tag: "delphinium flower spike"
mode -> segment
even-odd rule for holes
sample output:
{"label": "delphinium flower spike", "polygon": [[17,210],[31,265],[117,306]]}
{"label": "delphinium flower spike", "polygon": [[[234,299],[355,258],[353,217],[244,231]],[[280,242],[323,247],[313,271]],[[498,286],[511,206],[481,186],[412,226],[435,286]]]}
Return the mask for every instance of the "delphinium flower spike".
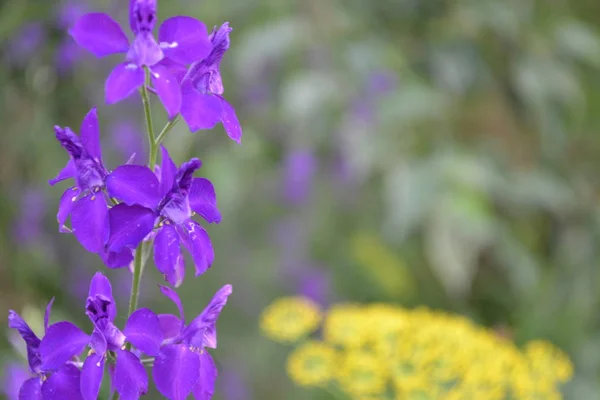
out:
{"label": "delphinium flower spike", "polygon": [[[129,264],[132,259],[132,251],[128,249],[117,253],[105,251],[105,245],[109,235],[109,227],[107,199],[104,193],[105,181],[108,172],[103,164],[100,143],[100,133],[96,108],[94,106],[83,120],[80,130],[81,136],[77,136],[69,127],[62,128],[55,125],[56,138],[71,157],[57,177],[49,181],[50,185],[54,185],[59,182],[71,178],[75,179],[75,186],[68,188],[63,194],[59,202],[59,207],[57,217],[60,232],[72,232],[86,250],[100,255],[108,267],[119,267]],[[67,228],[64,223],[71,217],[71,229]]]}
{"label": "delphinium flower spike", "polygon": [[162,162],[158,176],[145,166],[129,165],[122,166],[114,170],[107,179],[107,189],[111,196],[121,199],[124,203],[114,206],[109,213],[111,231],[107,246],[110,251],[119,252],[128,247],[134,248],[153,231],[158,220],[158,226],[154,244],[154,259],[159,270],[170,284],[177,286],[184,280],[184,259],[180,249],[180,242],[191,254],[196,267],[196,276],[203,273],[212,265],[214,253],[208,234],[201,225],[192,219],[192,211],[197,213],[210,223],[220,223],[221,217],[217,205],[214,187],[207,178],[193,178],[193,173],[202,166],[200,160],[194,159],[184,163],[178,169],[171,159],[166,149],[162,146]]}
{"label": "delphinium flower spike", "polygon": [[217,376],[217,371],[214,361],[205,348],[216,348],[217,344],[216,329],[216,322],[232,291],[231,285],[224,285],[214,296],[203,312],[186,325],[183,308],[179,297],[175,291],[165,286],[160,287],[161,292],[175,303],[179,311],[179,317],[171,314],[165,314],[159,315],[164,338],[159,355],[155,359],[153,370],[153,376],[156,386],[160,393],[169,399],[184,399],[192,392],[195,398],[199,400],[210,400],[214,392],[214,387]]}
{"label": "delphinium flower spike", "polygon": [[205,25],[200,21],[190,17],[182,16],[173,17],[164,21],[160,27],[157,42],[153,34],[156,19],[157,0],[130,0],[130,10],[129,17],[130,27],[135,37],[131,44],[118,23],[108,15],[103,13],[90,13],[82,16],[69,31],[77,43],[98,57],[119,53],[126,53],[126,60],[113,69],[106,82],[106,103],[111,104],[124,100],[145,83],[144,67],[151,71],[151,81],[157,94],[171,119],[178,114],[181,106],[181,91],[178,82],[166,66],[173,63],[189,64],[201,59],[209,54],[211,46]]}
{"label": "delphinium flower spike", "polygon": [[49,326],[49,320],[53,300],[51,300],[46,309],[44,320],[45,336],[41,339],[34,333],[26,322],[13,310],[9,310],[8,322],[10,328],[16,329],[26,344],[29,369],[34,376],[26,380],[21,387],[19,393],[19,398],[25,400],[41,400],[62,398],[67,399],[82,399],[79,389],[80,372],[71,359],[82,352],[89,340],[89,336],[71,323],[66,321],[58,322]]}
{"label": "delphinium flower spike", "polygon": [[136,399],[148,392],[148,378],[143,365],[137,355],[125,347],[127,341],[132,344],[140,351],[150,356],[158,355],[161,342],[163,338],[158,318],[151,310],[144,308],[136,310],[128,319],[122,332],[113,324],[116,316],[116,306],[112,293],[112,288],[108,279],[98,271],[92,279],[86,304],[86,313],[94,325],[94,330],[89,345],[93,351],[84,362],[81,375],[81,392],[85,400],[95,400],[98,395],[103,378],[105,361],[109,351],[116,357],[116,364],[112,380],[112,384],[123,400]]}
{"label": "delphinium flower spike", "polygon": [[223,56],[230,46],[229,34],[232,30],[227,22],[218,28],[214,28],[210,36],[212,47],[210,54],[205,58],[192,64],[183,79],[181,87],[182,93],[182,99],[181,114],[192,132],[202,129],[210,129],[221,121],[227,134],[232,140],[241,143],[242,130],[234,109],[223,97],[224,88],[219,68]]}

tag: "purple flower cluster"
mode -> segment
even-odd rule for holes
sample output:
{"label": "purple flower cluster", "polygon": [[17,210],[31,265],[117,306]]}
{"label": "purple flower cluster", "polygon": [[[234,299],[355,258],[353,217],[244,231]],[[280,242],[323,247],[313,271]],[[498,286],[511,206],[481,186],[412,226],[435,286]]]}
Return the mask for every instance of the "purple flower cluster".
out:
{"label": "purple flower cluster", "polygon": [[[137,309],[128,318],[122,331],[114,323],[117,311],[109,280],[98,271],[91,280],[85,311],[94,326],[90,335],[70,322],[64,321],[49,324],[53,299],[47,306],[44,321],[44,335],[41,340],[17,313],[10,309],[8,320],[10,328],[16,329],[26,344],[30,376],[20,386],[18,399],[97,399],[103,379],[108,374],[111,391],[119,394],[121,399],[136,399],[148,392],[149,379],[144,365],[151,365],[155,384],[160,393],[170,399],[184,399],[191,393],[198,399],[210,399],[213,393],[217,372],[214,361],[206,349],[216,347],[216,321],[231,292],[231,285],[226,285],[218,291],[203,312],[186,325],[180,299],[174,290],[164,286],[160,287],[161,292],[175,303],[179,310],[179,317],[171,314],[157,314],[146,308]],[[85,359],[79,358],[86,353]]]}
{"label": "purple flower cluster", "polygon": [[223,56],[229,47],[229,34],[232,30],[226,22],[209,35],[205,26],[201,21],[185,16],[178,16],[167,19],[160,26],[157,41],[152,31],[156,23],[157,0],[131,0],[129,20],[134,39],[130,41],[119,24],[109,15],[102,13],[84,14],[69,32],[77,43],[98,57],[125,52],[125,61],[117,65],[106,80],[105,95],[107,104],[116,103],[132,95],[138,88],[149,83],[145,77],[145,69],[149,71],[152,88],[164,106],[170,119],[181,113],[192,132],[202,129],[210,129],[221,121],[228,136],[237,142],[241,141],[242,131],[234,109],[222,96],[224,90],[219,68]]}
{"label": "purple flower cluster", "polygon": [[[30,376],[23,380],[22,373],[9,389],[21,400],[97,399],[106,373],[114,399],[136,399],[148,392],[149,380],[146,367],[151,367],[155,386],[167,399],[183,399],[192,394],[196,399],[211,400],[218,371],[207,349],[217,347],[216,321],[233,289],[227,284],[217,292],[205,310],[190,322],[186,323],[181,302],[175,290],[167,286],[160,286],[161,293],[175,303],[180,315],[158,315],[149,309],[137,307],[140,282],[145,263],[153,249],[153,260],[169,285],[177,288],[185,279],[183,248],[192,256],[196,277],[207,271],[213,263],[214,253],[208,233],[194,217],[198,215],[208,223],[219,223],[221,219],[213,184],[207,179],[193,176],[201,166],[200,160],[193,158],[177,166],[161,142],[181,116],[192,132],[213,128],[219,121],[230,138],[240,143],[242,131],[234,109],[223,97],[223,85],[219,68],[224,54],[229,49],[231,28],[225,23],[208,34],[204,24],[194,18],[182,16],[169,18],[160,25],[157,41],[153,32],[156,21],[156,0],[130,0],[130,26],[134,38],[130,41],[116,21],[102,12],[80,15],[68,30],[76,43],[99,57],[115,53],[125,53],[125,60],[113,69],[105,83],[106,103],[113,104],[128,97],[137,90],[141,92],[148,131],[149,155],[148,165],[135,165],[132,157],[124,164],[110,170],[104,163],[101,148],[101,135],[96,106],[84,118],[78,133],[68,127],[54,126],[55,136],[70,158],[65,166],[49,184],[53,186],[66,179],[74,182],[60,197],[57,216],[59,232],[72,233],[84,249],[98,255],[108,268],[129,267],[132,273],[132,289],[127,319],[122,329],[115,324],[117,311],[110,281],[99,272],[92,278],[85,307],[93,328],[88,334],[67,320],[49,325],[52,302],[47,306],[44,322],[44,336],[40,339],[16,312],[9,311],[9,327],[17,330],[26,343]],[[150,94],[155,94],[166,109],[169,119],[159,136],[154,136],[150,104]],[[159,149],[162,161],[155,165]]]}

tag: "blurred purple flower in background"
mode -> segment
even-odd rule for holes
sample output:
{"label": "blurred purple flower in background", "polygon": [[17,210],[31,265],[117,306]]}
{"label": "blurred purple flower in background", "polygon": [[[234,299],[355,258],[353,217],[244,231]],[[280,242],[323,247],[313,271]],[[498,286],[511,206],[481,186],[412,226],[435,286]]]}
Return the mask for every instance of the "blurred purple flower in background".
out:
{"label": "blurred purple flower in background", "polygon": [[45,28],[41,22],[32,22],[22,26],[14,35],[10,40],[6,47],[8,60],[11,64],[21,67],[25,66],[40,48],[45,44],[46,38]]}
{"label": "blurred purple flower in background", "polygon": [[46,211],[46,199],[44,194],[40,189],[31,187],[26,189],[22,195],[20,203],[20,208],[14,228],[15,239],[20,243],[24,245],[29,245],[39,239],[43,231],[43,221]]}
{"label": "blurred purple flower in background", "polygon": [[369,123],[373,121],[375,117],[375,112],[378,107],[378,102],[384,96],[394,91],[397,87],[398,83],[397,76],[394,72],[386,70],[375,70],[369,74],[363,87],[360,93],[351,105],[351,115],[365,123]]}
{"label": "blurred purple flower in background", "polygon": [[305,148],[294,149],[288,153],[284,162],[284,173],[283,192],[284,198],[289,204],[298,206],[306,203],[310,198],[312,194],[312,190],[314,179],[318,169],[318,161],[311,149]]}
{"label": "blurred purple flower in background", "polygon": [[143,160],[147,158],[146,150],[144,147],[143,135],[142,131],[136,123],[128,120],[122,120],[113,125],[112,129],[110,129],[111,135],[111,142],[114,148],[120,155],[121,159],[128,160],[135,154],[135,160]]}
{"label": "blurred purple flower in background", "polygon": [[[55,59],[56,68],[60,74],[65,74],[71,71],[75,62],[79,60],[84,54],[82,50],[70,36],[67,34],[59,44],[56,52]],[[79,18],[87,12],[88,8],[84,1],[79,1],[69,0],[61,3],[58,7],[56,22],[58,26],[61,30],[68,30],[75,22]]]}
{"label": "blurred purple flower in background", "polygon": [[20,364],[16,363],[8,363],[5,368],[4,371],[2,388],[7,400],[19,400],[19,392],[22,385],[26,380],[30,378],[30,374],[28,370]]}
{"label": "blurred purple flower in background", "polygon": [[252,398],[251,394],[252,392],[244,375],[241,370],[232,363],[228,363],[227,366],[223,367],[221,382],[219,386],[225,400],[249,400]]}

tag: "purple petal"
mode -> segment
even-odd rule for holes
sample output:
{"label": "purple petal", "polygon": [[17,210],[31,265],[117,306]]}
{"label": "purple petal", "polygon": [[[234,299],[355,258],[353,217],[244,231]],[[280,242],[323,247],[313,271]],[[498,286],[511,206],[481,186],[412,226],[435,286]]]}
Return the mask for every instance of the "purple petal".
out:
{"label": "purple petal", "polygon": [[105,304],[103,313],[109,321],[114,321],[117,312],[116,303],[113,296],[111,283],[107,277],[100,272],[96,272],[91,280],[88,293],[88,297],[92,299],[99,298],[105,300],[104,304]]}
{"label": "purple petal", "polygon": [[107,243],[107,248],[111,251],[121,251],[125,246],[135,248],[153,229],[156,218],[156,214],[150,209],[137,205],[129,206],[125,204],[119,204],[111,208],[109,213],[110,227],[110,237]]}
{"label": "purple petal", "polygon": [[188,64],[204,59],[209,54],[212,49],[212,45],[208,37],[208,33],[205,25],[200,21],[190,17],[184,16],[177,16],[165,20],[159,29],[159,41],[164,54],[168,57],[179,63]]}
{"label": "purple petal", "polygon": [[137,165],[124,165],[115,169],[106,179],[106,185],[109,195],[118,199],[129,205],[140,205],[152,209],[156,208],[162,197],[159,188],[159,182],[154,173],[148,167]]}
{"label": "purple petal", "polygon": [[164,196],[172,189],[177,171],[177,167],[171,158],[166,147],[161,145],[161,150],[162,160],[161,164],[160,173],[161,178],[160,181],[161,192]]}
{"label": "purple petal", "polygon": [[182,284],[185,277],[185,259],[184,255],[182,251],[180,251],[179,256],[175,264],[173,269],[169,273],[165,275],[165,279],[172,287],[178,288]]}
{"label": "purple petal", "polygon": [[103,355],[105,354],[108,348],[108,344],[106,338],[102,332],[96,327],[95,327],[92,333],[90,340],[89,345],[96,354]]}
{"label": "purple petal", "polygon": [[160,350],[160,345],[163,339],[160,323],[157,315],[147,308],[143,308],[135,311],[131,315],[127,321],[123,332],[129,342],[133,344],[137,348],[149,356],[157,356]]}
{"label": "purple petal", "polygon": [[119,394],[122,400],[135,400],[148,392],[148,378],[144,367],[138,358],[131,352],[124,350],[118,350],[114,382],[114,387]]}
{"label": "purple petal", "polygon": [[88,113],[83,120],[80,130],[81,141],[88,154],[97,161],[100,161],[102,157],[100,142],[100,132],[98,120],[96,107],[93,107]]}
{"label": "purple petal", "polygon": [[159,284],[159,288],[162,294],[174,302],[178,309],[180,316],[181,321],[185,321],[185,317],[182,303],[176,291],[166,286],[160,285]]}
{"label": "purple petal", "polygon": [[215,384],[218,374],[214,361],[208,352],[204,352],[200,354],[200,378],[193,390],[194,398],[197,400],[211,400],[214,393]]}
{"label": "purple petal", "polygon": [[80,190],[76,187],[71,187],[64,192],[59,201],[58,211],[57,215],[57,219],[59,227],[59,232],[64,233],[69,233],[72,231],[65,226],[66,221],[71,213],[72,209],[79,194]]}
{"label": "purple petal", "polygon": [[81,352],[89,342],[90,337],[76,326],[69,322],[64,321],[53,324],[49,327],[45,336],[41,342],[39,350],[42,361],[42,370],[53,370],[59,368],[73,357]]}
{"label": "purple petal", "polygon": [[102,57],[111,54],[123,52],[127,52],[129,48],[129,41],[118,23],[108,15],[103,13],[89,13],[79,18],[75,24],[69,31],[69,33],[79,45],[92,53],[98,57]]}
{"label": "purple petal", "polygon": [[217,203],[215,190],[212,184],[208,179],[202,178],[194,178],[190,189],[189,198],[189,203],[192,210],[197,213],[210,223],[219,223],[221,220],[221,215],[217,207]]}
{"label": "purple petal", "polygon": [[208,233],[196,222],[192,220],[187,220],[178,227],[178,232],[187,250],[191,253],[196,269],[196,276],[203,274],[211,265],[214,260],[214,252]]}
{"label": "purple petal", "polygon": [[242,133],[241,126],[234,109],[225,99],[221,97],[222,116],[221,117],[225,132],[227,133],[228,137],[238,143],[241,143]]}
{"label": "purple petal", "polygon": [[151,70],[151,79],[158,96],[167,112],[169,119],[173,119],[180,111],[182,99],[180,85],[176,78],[170,73],[168,68],[160,65],[154,65]]}
{"label": "purple petal", "polygon": [[144,81],[144,72],[142,68],[130,63],[123,63],[116,66],[110,74],[105,83],[105,98],[107,104],[114,104],[130,96],[139,87],[143,85]]}
{"label": "purple petal", "polygon": [[168,339],[176,337],[181,331],[183,327],[183,323],[181,319],[175,315],[169,314],[159,314],[158,316],[162,333],[164,339]]}
{"label": "purple petal", "polygon": [[221,120],[222,114],[222,108],[220,99],[214,95],[208,94],[203,94],[196,90],[190,82],[182,83],[182,103],[180,113],[188,125],[191,132],[195,132],[201,129],[211,129]]}
{"label": "purple petal", "polygon": [[9,310],[8,317],[8,326],[12,329],[16,329],[26,344],[28,363],[31,371],[37,371],[41,363],[40,357],[38,352],[41,341],[19,314],[12,310]]}
{"label": "purple petal", "polygon": [[87,357],[83,365],[81,373],[80,390],[84,400],[97,400],[104,374],[104,357],[94,353]]}
{"label": "purple petal", "polygon": [[184,330],[182,334],[188,344],[195,347],[201,348],[205,347],[216,348],[217,344],[216,331],[216,322],[223,308],[227,302],[228,297],[232,292],[232,285],[225,285],[214,295],[209,304],[200,315],[195,318]]}
{"label": "purple petal", "polygon": [[2,381],[3,385],[4,392],[7,400],[19,400],[19,392],[21,388],[26,381],[30,379],[31,373],[23,366],[21,364],[10,362],[5,367]]}
{"label": "purple petal", "polygon": [[168,69],[169,73],[180,83],[184,80],[183,79],[187,72],[187,67],[183,64],[174,61],[170,59],[165,57],[156,65],[160,65]]}
{"label": "purple petal", "polygon": [[198,354],[192,351],[184,344],[177,344],[162,347],[160,355],[154,360],[153,375],[156,386],[159,392],[165,397],[174,400],[185,400],[196,384],[200,376],[200,359]]}
{"label": "purple petal", "polygon": [[80,372],[78,368],[69,364],[64,366],[50,376],[42,385],[42,394],[43,400],[62,400],[66,399],[73,400],[83,399],[80,390]]}
{"label": "purple petal", "polygon": [[154,247],[154,258],[157,268],[165,277],[169,277],[176,282],[181,283],[182,278],[177,280],[177,267],[180,261],[180,247],[178,234],[171,224],[168,225],[164,225],[159,231],[155,238]]}
{"label": "purple petal", "polygon": [[20,389],[19,394],[19,400],[42,400],[42,392],[41,390],[42,386],[41,381],[39,377],[31,378],[24,382]]}
{"label": "purple petal", "polygon": [[59,182],[67,179],[74,178],[77,172],[75,164],[73,160],[74,159],[69,159],[69,160],[65,166],[59,173],[56,177],[48,181],[48,183],[52,186]]}
{"label": "purple petal", "polygon": [[106,266],[111,269],[126,267],[130,265],[134,258],[133,249],[129,248],[124,248],[118,252],[106,251],[99,254],[103,261]]}
{"label": "purple petal", "polygon": [[108,212],[108,208],[102,193],[96,194],[92,193],[75,201],[71,211],[72,231],[75,236],[86,250],[95,253],[102,252],[109,235]]}
{"label": "purple petal", "polygon": [[45,310],[44,319],[44,330],[46,333],[48,329],[51,312],[52,306],[54,302],[55,298],[53,296],[47,305],[47,306]]}

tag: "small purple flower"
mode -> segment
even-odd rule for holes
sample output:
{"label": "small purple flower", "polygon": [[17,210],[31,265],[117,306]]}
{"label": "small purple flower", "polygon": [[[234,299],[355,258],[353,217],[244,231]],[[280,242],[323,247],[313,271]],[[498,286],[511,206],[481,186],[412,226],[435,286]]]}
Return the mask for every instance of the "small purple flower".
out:
{"label": "small purple flower", "polygon": [[21,200],[21,207],[18,218],[15,225],[15,238],[21,243],[26,244],[30,244],[40,237],[43,230],[43,222],[45,211],[46,200],[43,192],[36,188],[27,188]]}
{"label": "small purple flower", "polygon": [[28,370],[20,364],[14,363],[10,363],[5,367],[3,381],[3,392],[6,396],[7,400],[19,400],[19,393],[20,389],[24,382],[30,378],[30,374]]}
{"label": "small purple flower", "polygon": [[19,399],[35,400],[58,399],[56,398],[82,399],[79,388],[80,370],[70,361],[83,350],[89,341],[89,336],[69,322],[63,321],[48,326],[53,299],[51,300],[46,309],[44,321],[45,337],[40,340],[25,321],[14,311],[10,309],[8,319],[9,327],[17,330],[26,343],[29,369],[34,376],[24,381],[19,392]]}
{"label": "small purple flower", "polygon": [[106,182],[108,193],[124,202],[111,208],[109,215],[111,231],[107,245],[108,251],[121,252],[125,248],[134,248],[158,226],[154,242],[154,259],[158,269],[170,284],[177,287],[184,279],[184,259],[180,246],[180,242],[191,253],[196,267],[196,276],[205,272],[211,265],[214,259],[214,252],[208,234],[201,225],[192,219],[193,212],[197,213],[210,223],[220,223],[221,217],[217,205],[214,187],[207,178],[193,178],[193,173],[202,166],[200,160],[192,159],[177,168],[171,159],[166,149],[162,146],[162,163],[159,171],[161,180],[146,166],[130,165],[121,166],[109,175]]}
{"label": "small purple flower", "polygon": [[[110,253],[105,251],[105,244],[109,236],[108,206],[106,197],[103,191],[106,177],[108,173],[103,164],[100,143],[100,133],[96,109],[94,106],[83,120],[80,131],[81,137],[77,136],[69,127],[63,128],[55,126],[56,138],[70,155],[70,160],[56,178],[49,181],[50,186],[64,180],[74,178],[76,185],[67,189],[63,194],[59,202],[57,217],[60,232],[72,232],[86,250],[100,255],[109,267],[120,267],[129,264],[133,258],[130,250],[117,253]],[[71,219],[71,230],[64,225],[69,215]]]}
{"label": "small purple flower", "polygon": [[10,62],[18,66],[23,66],[28,63],[33,55],[44,45],[46,36],[45,30],[43,24],[39,22],[32,22],[25,25],[15,33],[14,37],[11,38],[6,48],[8,57]]}
{"label": "small purple flower", "polygon": [[293,205],[300,205],[305,203],[310,198],[314,177],[317,171],[317,160],[313,153],[310,149],[296,149],[288,153],[285,161],[284,174],[284,196],[287,202]]}
{"label": "small purple flower", "polygon": [[106,102],[112,104],[127,98],[138,88],[144,84],[145,77],[144,68],[149,68],[151,72],[151,81],[157,94],[171,119],[178,114],[181,106],[181,91],[177,80],[166,65],[173,61],[182,64],[190,64],[205,57],[210,51],[211,47],[206,28],[202,22],[190,17],[180,16],[169,18],[159,27],[158,44],[154,37],[153,30],[156,20],[157,0],[130,0],[130,11],[129,15],[130,27],[135,37],[131,44],[118,22],[105,13],[91,13],[83,15],[69,31],[77,43],[98,57],[119,53],[126,53],[126,61],[115,68],[108,77],[105,88]]}
{"label": "small purple flower", "polygon": [[123,159],[129,159],[135,156],[135,159],[146,159],[146,151],[144,148],[143,141],[144,137],[139,127],[134,123],[128,120],[124,120],[114,124],[111,130],[112,134],[111,139],[113,146],[121,155]]}
{"label": "small purple flower", "polygon": [[90,284],[89,293],[86,303],[86,313],[94,325],[94,330],[89,344],[92,350],[83,365],[81,373],[81,390],[84,400],[93,400],[97,399],[104,374],[104,368],[107,352],[111,352],[117,359],[112,381],[113,386],[123,400],[136,399],[148,392],[148,378],[143,365],[137,355],[125,348],[126,341],[134,345],[137,349],[150,356],[158,355],[163,338],[158,316],[148,309],[143,308],[135,311],[128,319],[122,332],[113,324],[116,314],[116,306],[112,293],[112,288],[108,279],[99,272],[94,275]]}
{"label": "small purple flower", "polygon": [[220,28],[214,28],[210,36],[212,44],[212,50],[206,58],[191,65],[182,82],[182,99],[181,114],[192,132],[202,129],[210,129],[221,121],[228,136],[237,143],[241,143],[242,130],[234,109],[222,96],[224,89],[219,69],[221,60],[230,45],[229,34],[232,29],[226,21]]}
{"label": "small purple flower", "polygon": [[176,292],[168,287],[160,286],[161,292],[175,303],[179,310],[179,317],[171,314],[163,314],[159,316],[164,339],[159,354],[155,359],[153,370],[154,381],[159,392],[168,399],[185,399],[191,392],[197,400],[210,400],[214,392],[214,387],[217,376],[217,370],[213,360],[206,348],[216,348],[217,344],[216,329],[216,321],[227,301],[228,296],[232,293],[232,285],[225,285],[216,293],[207,307],[196,318],[186,325],[182,304]]}

